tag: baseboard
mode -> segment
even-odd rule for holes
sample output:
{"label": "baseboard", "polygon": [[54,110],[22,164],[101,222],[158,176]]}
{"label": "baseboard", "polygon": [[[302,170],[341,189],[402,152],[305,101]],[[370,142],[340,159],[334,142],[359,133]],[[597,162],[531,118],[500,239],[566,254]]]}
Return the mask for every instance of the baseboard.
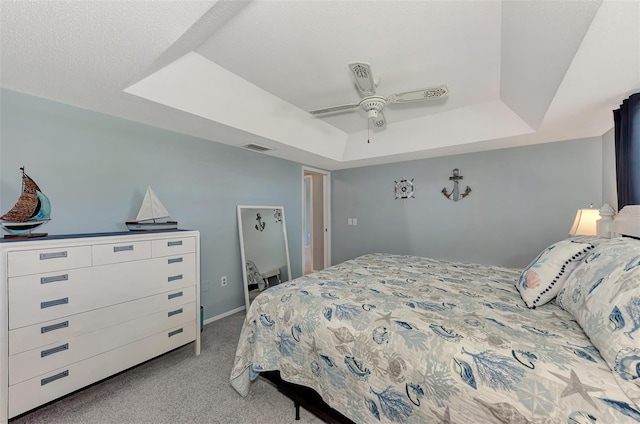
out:
{"label": "baseboard", "polygon": [[204,320],[203,324],[206,325],[210,323],[221,319],[241,311],[245,310],[245,306],[242,306],[226,312],[205,320]]}

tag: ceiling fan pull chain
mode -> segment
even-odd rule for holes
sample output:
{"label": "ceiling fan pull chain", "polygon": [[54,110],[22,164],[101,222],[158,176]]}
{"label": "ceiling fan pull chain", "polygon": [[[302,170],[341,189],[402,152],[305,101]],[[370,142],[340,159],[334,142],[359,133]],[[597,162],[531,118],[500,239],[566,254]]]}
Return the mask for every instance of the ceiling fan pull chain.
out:
{"label": "ceiling fan pull chain", "polygon": [[368,133],[367,142],[369,145],[370,141],[370,121],[371,120],[367,119],[367,129]]}

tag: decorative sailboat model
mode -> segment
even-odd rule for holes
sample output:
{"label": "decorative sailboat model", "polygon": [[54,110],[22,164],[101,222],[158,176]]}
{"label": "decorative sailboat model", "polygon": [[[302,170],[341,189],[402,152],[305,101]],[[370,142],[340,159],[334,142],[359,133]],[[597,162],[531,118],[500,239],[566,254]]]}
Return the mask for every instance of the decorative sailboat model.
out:
{"label": "decorative sailboat model", "polygon": [[178,223],[177,221],[165,221],[159,222],[155,220],[170,218],[170,214],[149,185],[135,221],[125,222],[130,231],[155,231],[172,230],[177,229]]}
{"label": "decorative sailboat model", "polygon": [[42,192],[34,180],[29,177],[24,171],[24,167],[21,167],[22,175],[22,192],[12,209],[0,217],[0,225],[11,234],[3,236],[6,238],[29,237],[42,237],[47,236],[47,233],[34,233],[31,231],[50,220],[51,205],[49,199]]}

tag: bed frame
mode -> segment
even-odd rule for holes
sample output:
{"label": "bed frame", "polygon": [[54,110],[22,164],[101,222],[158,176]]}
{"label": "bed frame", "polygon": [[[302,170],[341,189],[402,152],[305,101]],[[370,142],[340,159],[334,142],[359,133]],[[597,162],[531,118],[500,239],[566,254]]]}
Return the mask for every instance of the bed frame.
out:
{"label": "bed frame", "polygon": [[295,420],[300,420],[300,408],[301,406],[325,422],[331,424],[355,424],[355,423],[325,403],[317,392],[310,388],[285,381],[280,376],[279,371],[260,372],[260,376],[270,382],[283,394],[294,402],[295,412]]}

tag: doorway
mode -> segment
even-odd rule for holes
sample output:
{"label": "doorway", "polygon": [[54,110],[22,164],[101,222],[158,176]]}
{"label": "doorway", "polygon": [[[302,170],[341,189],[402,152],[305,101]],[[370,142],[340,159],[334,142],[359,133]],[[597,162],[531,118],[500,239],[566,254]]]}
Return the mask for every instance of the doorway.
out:
{"label": "doorway", "polygon": [[331,265],[330,254],[330,172],[302,166],[303,188],[303,216],[302,241],[303,275],[323,269]]}

